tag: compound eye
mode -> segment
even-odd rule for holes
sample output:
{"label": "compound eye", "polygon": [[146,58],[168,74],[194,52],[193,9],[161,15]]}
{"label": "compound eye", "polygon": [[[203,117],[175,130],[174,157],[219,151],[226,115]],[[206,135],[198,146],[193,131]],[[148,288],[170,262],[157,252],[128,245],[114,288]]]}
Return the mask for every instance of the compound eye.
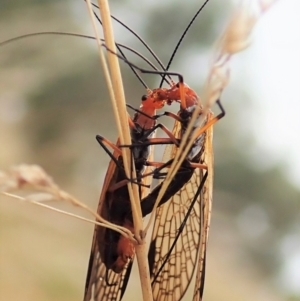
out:
{"label": "compound eye", "polygon": [[148,96],[147,98],[147,95],[143,95],[141,99],[143,101],[147,100]]}

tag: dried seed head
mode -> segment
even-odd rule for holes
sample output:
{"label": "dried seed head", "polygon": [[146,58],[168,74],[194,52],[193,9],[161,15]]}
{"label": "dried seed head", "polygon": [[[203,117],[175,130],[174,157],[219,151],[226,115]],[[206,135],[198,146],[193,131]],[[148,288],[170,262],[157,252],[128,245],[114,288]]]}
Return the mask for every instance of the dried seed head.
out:
{"label": "dried seed head", "polygon": [[221,46],[221,54],[229,54],[231,55],[238,52],[243,50],[249,46],[250,42],[249,38],[253,27],[258,17],[246,7],[240,7],[234,14],[231,19],[224,33]]}
{"label": "dried seed head", "polygon": [[47,187],[51,188],[56,187],[52,179],[40,166],[36,165],[29,165],[24,164],[16,166],[15,166],[11,168],[10,173],[11,179],[15,179],[17,187],[15,188],[20,188],[25,185]]}
{"label": "dried seed head", "polygon": [[54,189],[57,187],[52,179],[41,167],[37,165],[32,165],[23,164],[11,167],[7,173],[0,171],[0,192],[7,192],[9,191],[23,188],[26,185],[38,188],[39,187]]}
{"label": "dried seed head", "polygon": [[260,0],[259,2],[261,13],[263,13],[269,9],[277,0]]}
{"label": "dried seed head", "polygon": [[1,171],[0,172],[0,192],[5,192],[14,189],[16,189],[18,185],[16,179],[13,178],[7,174]]}
{"label": "dried seed head", "polygon": [[229,65],[232,55],[241,51],[248,47],[250,43],[250,36],[255,25],[258,20],[277,0],[270,0],[246,1],[241,1],[239,6],[233,14],[228,23],[224,32],[219,39],[216,45],[215,55],[212,62],[205,89],[204,103],[211,106],[217,99],[219,99],[223,90],[229,82],[230,67]]}

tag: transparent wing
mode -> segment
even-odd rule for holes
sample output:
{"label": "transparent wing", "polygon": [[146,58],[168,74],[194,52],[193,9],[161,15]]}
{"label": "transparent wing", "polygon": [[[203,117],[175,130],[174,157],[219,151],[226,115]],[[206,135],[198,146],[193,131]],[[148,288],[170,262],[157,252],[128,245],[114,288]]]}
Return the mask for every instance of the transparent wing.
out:
{"label": "transparent wing", "polygon": [[[108,271],[100,256],[103,247],[102,240],[104,244],[105,231],[108,229],[102,227],[96,226],[94,232],[93,240],[90,257],[85,289],[84,301],[117,301],[121,300],[126,288],[129,278],[133,261],[132,259],[120,274],[116,273],[110,269]],[[116,182],[117,172],[116,166],[114,162],[110,161],[105,178],[103,186],[97,211],[99,215],[108,220],[110,215],[107,205],[109,201],[106,194],[107,190]],[[152,177],[143,178],[143,184],[151,184]],[[149,189],[145,187],[141,187],[141,198],[147,193]],[[153,157],[153,148],[150,148],[149,155],[150,161]],[[117,158],[117,154],[113,153],[114,157]],[[119,139],[116,144],[119,145]],[[113,284],[115,285],[108,285]]]}
{"label": "transparent wing", "polygon": [[[123,271],[119,274],[107,269],[100,256],[99,244],[97,241],[97,237],[104,237],[106,229],[95,225],[93,240],[89,262],[84,295],[84,301],[117,301],[121,300],[126,288],[130,274],[132,263],[132,261],[127,265]],[[105,204],[106,191],[113,181],[115,181],[116,166],[114,162],[110,161],[104,182],[97,211],[101,216],[108,220],[108,214]],[[111,283],[116,285],[107,285]]]}
{"label": "transparent wing", "polygon": [[[130,274],[132,265],[132,261],[128,264],[126,268],[119,274],[107,269],[101,259],[99,250],[98,245],[94,239],[92,247],[87,278],[86,288],[85,292],[84,301],[116,301],[121,300],[126,288]],[[114,285],[108,285],[107,282]],[[94,236],[97,234],[95,232]]]}
{"label": "transparent wing", "polygon": [[[191,282],[197,263],[198,254],[205,258],[207,228],[206,226],[209,222],[209,215],[206,211],[212,206],[208,203],[212,200],[207,198],[207,194],[208,188],[206,183],[197,197],[194,205],[191,209],[188,219],[181,233],[178,237],[178,232],[189,209],[206,171],[196,168],[192,177],[167,203],[157,209],[149,253],[149,260],[154,300],[169,301],[178,301],[182,298]],[[171,145],[167,147],[163,161],[167,161],[175,155],[177,148]],[[206,164],[206,149],[207,133],[204,145],[204,151],[200,159],[200,163]],[[179,123],[175,123],[173,133],[177,138],[181,127]],[[197,273],[202,273],[196,277],[204,278],[204,260],[202,260],[202,268],[198,269]],[[169,253],[170,248],[176,238],[179,237],[170,255]],[[161,266],[166,259],[166,261],[161,271]],[[200,285],[203,291],[203,284]]]}

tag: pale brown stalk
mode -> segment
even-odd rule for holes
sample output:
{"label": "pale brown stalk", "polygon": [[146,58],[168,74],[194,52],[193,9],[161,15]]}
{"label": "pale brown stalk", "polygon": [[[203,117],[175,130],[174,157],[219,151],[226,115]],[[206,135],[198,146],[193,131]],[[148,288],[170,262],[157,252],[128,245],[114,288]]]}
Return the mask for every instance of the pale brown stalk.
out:
{"label": "pale brown stalk", "polygon": [[[128,229],[111,223],[104,219],[96,212],[88,206],[60,188],[46,172],[38,165],[31,165],[21,164],[23,165],[14,166],[7,172],[0,172],[0,193],[5,196],[24,201],[61,213],[85,220],[84,218],[61,210],[49,205],[45,205],[44,202],[56,200],[67,202],[74,206],[79,207],[90,214],[99,221],[93,224],[99,223],[104,227],[112,229],[133,240],[133,235]],[[26,196],[21,196],[16,193],[21,190],[24,191],[29,191]],[[86,219],[86,221],[93,222],[90,220]],[[34,192],[30,191],[34,190]]]}
{"label": "pale brown stalk", "polygon": [[[113,107],[121,144],[130,145],[131,141],[128,123],[128,117],[126,111],[126,106],[124,93],[118,58],[113,53],[109,52],[107,53],[110,76],[106,80],[110,88],[113,87],[110,91],[111,100]],[[131,204],[134,224],[135,236],[137,240],[136,253],[140,276],[143,296],[143,301],[149,301],[153,300],[150,281],[149,269],[147,259],[147,251],[143,233],[143,224],[138,191],[137,186],[131,183],[127,183]],[[114,52],[116,52],[114,37],[111,22],[109,6],[107,0],[98,0],[101,18],[103,23],[103,28],[105,43],[108,48]],[[131,153],[129,149],[123,147],[122,154],[125,171],[128,178],[136,178],[135,170],[131,171],[130,167]],[[101,48],[99,40],[98,33],[96,33],[99,48]],[[91,6],[90,1],[87,1],[89,8],[91,11]],[[97,32],[96,27],[94,27],[96,32]]]}

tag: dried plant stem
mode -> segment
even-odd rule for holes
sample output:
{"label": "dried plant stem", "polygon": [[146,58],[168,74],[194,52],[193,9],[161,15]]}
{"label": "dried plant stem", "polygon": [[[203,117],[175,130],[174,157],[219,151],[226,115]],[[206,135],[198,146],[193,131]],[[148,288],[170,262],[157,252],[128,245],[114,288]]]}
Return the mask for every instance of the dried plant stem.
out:
{"label": "dried plant stem", "polygon": [[98,222],[94,220],[88,219],[78,215],[59,209],[52,206],[47,205],[41,202],[28,199],[28,198],[23,197],[10,193],[6,192],[2,192],[3,195],[22,201],[26,201],[38,206],[43,207],[52,211],[54,211],[61,214],[76,218],[77,219],[85,221],[89,223],[90,223],[104,227],[106,227],[114,230],[118,232],[123,235],[125,234],[121,231],[118,231],[115,227],[111,227],[106,224],[108,223],[104,223]]}
{"label": "dried plant stem", "polygon": [[[115,115],[115,119],[119,133],[121,143],[126,144],[131,144],[129,139],[129,143],[125,137],[124,139],[123,133],[123,129],[128,130],[127,118],[126,121],[126,125],[124,126],[120,123],[121,117],[119,113],[118,106],[115,95],[115,87],[112,82],[108,67],[103,50],[102,45],[101,39],[98,32],[93,13],[92,5],[90,0],[86,1],[88,9],[96,37],[98,47],[100,62],[103,69],[104,74],[110,97],[111,101],[113,105]],[[123,154],[125,171],[127,176],[130,177],[129,168],[129,162],[130,154],[128,149],[124,148],[122,150]],[[138,199],[133,197],[133,191],[132,187],[129,182],[128,189],[131,199]],[[125,104],[124,96],[123,92],[123,99],[122,96],[119,100],[120,104],[122,99]],[[124,110],[122,112],[123,116],[126,110],[125,105],[123,105]],[[135,171],[133,171],[133,178],[135,178]],[[105,23],[103,20],[103,28],[105,28]],[[136,195],[138,197],[138,192],[136,188]],[[137,212],[137,210],[133,211],[133,212]],[[122,80],[121,85],[122,87]],[[125,152],[125,157],[124,155]],[[141,212],[140,215],[141,217]],[[136,209],[136,205],[135,208]]]}
{"label": "dried plant stem", "polygon": [[[149,267],[147,260],[147,251],[143,233],[143,222],[137,185],[132,185],[132,183],[128,183],[128,190],[130,197],[134,224],[135,236],[138,242],[136,246],[136,253],[140,274],[143,297],[143,301],[149,301],[153,300],[150,279]],[[128,124],[128,118],[126,109],[124,93],[118,58],[110,52],[107,54],[110,73],[111,77],[107,81],[113,90],[110,90],[110,94],[115,116],[121,144],[131,145],[131,139]],[[116,50],[113,32],[111,22],[109,6],[107,0],[98,0],[101,18],[102,19],[105,42],[108,48],[115,52]],[[130,172],[132,156],[129,148],[122,148],[122,154],[123,162],[126,174],[129,178],[136,178],[135,171]],[[90,13],[92,16],[90,1],[87,1]],[[101,44],[97,33],[98,46]],[[96,27],[95,28],[95,32],[97,32]]]}
{"label": "dried plant stem", "polygon": [[[131,144],[131,138],[129,130],[128,121],[125,98],[119,64],[119,60],[117,56],[110,52],[107,53],[114,94],[115,98],[111,99],[117,123],[120,140],[121,144],[125,144],[127,145]],[[103,26],[104,37],[107,47],[116,53],[116,49],[112,27],[110,13],[108,3],[106,0],[98,0],[99,7]],[[137,186],[130,183],[128,183],[128,189],[130,197],[135,231],[136,238],[142,243],[142,238],[140,238],[140,233],[143,228],[142,217],[140,206],[139,196]],[[131,171],[131,166],[130,162],[132,158],[131,152],[129,148],[122,148],[122,154],[124,166],[126,174],[129,178],[136,178],[135,170]]]}
{"label": "dried plant stem", "polygon": [[62,199],[68,201],[73,204],[73,205],[78,206],[84,209],[95,217],[98,221],[103,223],[105,227],[110,228],[115,230],[123,235],[125,234],[126,237],[131,237],[132,239],[132,235],[131,232],[127,229],[114,224],[108,221],[103,218],[96,212],[84,203],[83,203],[75,198],[64,191],[58,189],[54,192],[52,189],[48,191],[52,193],[59,199]]}
{"label": "dried plant stem", "polygon": [[[8,172],[4,172],[0,171],[0,194],[17,199],[21,199],[25,201],[32,202],[34,201],[39,203],[48,201],[57,200],[64,201],[81,208],[91,214],[100,222],[106,227],[113,229],[135,242],[135,240],[131,231],[124,227],[112,223],[104,219],[96,212],[88,206],[60,188],[44,170],[39,165],[32,165],[22,164],[17,166],[13,166]],[[25,188],[29,188],[34,189],[34,192],[24,197],[15,194],[13,191],[22,190]],[[49,209],[54,207],[49,206]]]}
{"label": "dried plant stem", "polygon": [[[131,232],[131,231],[124,227],[113,224],[103,218],[96,212],[85,204],[81,202],[72,196],[62,190],[56,186],[57,187],[47,187],[35,185],[31,186],[36,190],[42,191],[47,193],[48,198],[42,197],[39,196],[39,193],[34,193],[25,197],[17,195],[13,193],[5,191],[1,191],[0,193],[5,196],[34,204],[63,214],[71,216],[94,223],[113,230],[134,241],[135,241]],[[45,201],[56,200],[61,200],[66,201],[70,203],[75,206],[79,207],[83,209],[94,216],[97,221],[92,221],[71,213],[66,212],[55,207],[44,204]]]}

